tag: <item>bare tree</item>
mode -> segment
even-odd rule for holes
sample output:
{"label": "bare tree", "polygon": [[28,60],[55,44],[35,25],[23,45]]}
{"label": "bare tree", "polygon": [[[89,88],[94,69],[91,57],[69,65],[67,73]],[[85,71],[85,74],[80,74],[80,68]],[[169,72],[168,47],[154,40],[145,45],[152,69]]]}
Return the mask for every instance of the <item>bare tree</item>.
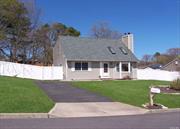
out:
{"label": "bare tree", "polygon": [[28,16],[31,21],[31,29],[33,30],[38,28],[40,24],[40,17],[42,13],[42,10],[36,6],[36,0],[21,0],[24,4],[28,12]]}
{"label": "bare tree", "polygon": [[180,48],[172,48],[168,49],[166,53],[169,55],[173,56],[177,56],[180,55]]}
{"label": "bare tree", "polygon": [[94,24],[91,29],[91,36],[96,38],[100,38],[113,39],[120,39],[122,35],[120,32],[113,30],[110,28],[108,23],[106,22],[101,22]]}
{"label": "bare tree", "polygon": [[142,61],[145,61],[143,62],[147,63],[152,61],[152,56],[151,55],[147,55],[147,54],[143,56]]}
{"label": "bare tree", "polygon": [[27,12],[28,10],[28,14],[27,15],[30,20],[31,24],[30,27],[30,31],[28,35],[28,38],[26,42],[24,42],[24,47],[22,48],[22,52],[20,56],[21,58],[25,57],[27,57],[22,60],[24,60],[23,62],[29,61],[28,60],[32,62],[32,63],[36,61],[34,60],[37,60],[38,56],[41,56],[38,51],[40,51],[41,47],[40,49],[40,43],[34,38],[37,38],[37,36],[36,32],[40,26],[41,22],[40,24],[40,17],[42,12],[40,8],[37,8],[36,4],[36,0],[19,0],[19,1],[24,3],[24,7],[25,5]]}

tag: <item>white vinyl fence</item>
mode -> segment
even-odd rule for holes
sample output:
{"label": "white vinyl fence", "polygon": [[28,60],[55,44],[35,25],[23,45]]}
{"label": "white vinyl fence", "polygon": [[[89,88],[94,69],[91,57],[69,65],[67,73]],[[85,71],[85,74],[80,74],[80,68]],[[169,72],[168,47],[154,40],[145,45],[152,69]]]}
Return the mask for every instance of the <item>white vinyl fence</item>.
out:
{"label": "white vinyl fence", "polygon": [[0,61],[0,75],[5,76],[14,76],[22,78],[34,79],[41,80],[59,80],[63,79],[63,71],[62,66],[38,66],[23,64],[15,63]]}
{"label": "white vinyl fence", "polygon": [[163,70],[156,70],[149,68],[145,68],[147,69],[136,69],[137,77],[137,79],[142,80],[160,80],[169,81],[173,81],[175,79],[180,78],[180,72],[171,72]]}

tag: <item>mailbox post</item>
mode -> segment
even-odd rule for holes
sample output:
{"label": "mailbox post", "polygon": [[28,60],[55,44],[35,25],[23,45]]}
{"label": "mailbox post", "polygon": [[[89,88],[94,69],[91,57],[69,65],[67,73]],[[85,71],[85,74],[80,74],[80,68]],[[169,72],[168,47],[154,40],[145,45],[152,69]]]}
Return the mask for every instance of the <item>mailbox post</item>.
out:
{"label": "mailbox post", "polygon": [[155,95],[156,94],[160,93],[160,89],[159,88],[149,87],[150,89],[149,94],[149,98],[150,100],[149,105],[152,106],[154,105],[154,103],[153,99]]}

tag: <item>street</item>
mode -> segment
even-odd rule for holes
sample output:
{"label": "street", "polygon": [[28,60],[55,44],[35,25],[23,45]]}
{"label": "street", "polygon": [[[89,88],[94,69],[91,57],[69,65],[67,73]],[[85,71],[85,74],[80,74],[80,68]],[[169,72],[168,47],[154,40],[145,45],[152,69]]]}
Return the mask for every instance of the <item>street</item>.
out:
{"label": "street", "polygon": [[91,118],[93,117],[85,118],[62,118],[42,119],[1,119],[0,122],[0,129],[180,129],[180,112],[174,112],[172,113],[164,113],[154,114],[156,113],[150,114],[141,115],[127,116],[106,117],[97,117]]}

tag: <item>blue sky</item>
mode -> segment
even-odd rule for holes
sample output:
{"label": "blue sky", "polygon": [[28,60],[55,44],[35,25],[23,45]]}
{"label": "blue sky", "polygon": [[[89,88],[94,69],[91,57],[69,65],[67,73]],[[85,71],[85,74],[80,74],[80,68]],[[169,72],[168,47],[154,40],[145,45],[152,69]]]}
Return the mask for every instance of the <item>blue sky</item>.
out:
{"label": "blue sky", "polygon": [[156,52],[166,52],[167,48],[180,47],[180,0],[37,0],[37,6],[42,9],[42,14],[41,19],[43,23],[47,23],[60,22],[65,24],[69,26],[73,26],[81,32],[81,36],[86,37],[90,36],[90,30],[93,24],[101,21],[105,21],[109,23],[112,29],[122,32],[131,32],[134,34],[135,44],[135,53],[138,58],[140,58],[145,54],[152,54]]}

